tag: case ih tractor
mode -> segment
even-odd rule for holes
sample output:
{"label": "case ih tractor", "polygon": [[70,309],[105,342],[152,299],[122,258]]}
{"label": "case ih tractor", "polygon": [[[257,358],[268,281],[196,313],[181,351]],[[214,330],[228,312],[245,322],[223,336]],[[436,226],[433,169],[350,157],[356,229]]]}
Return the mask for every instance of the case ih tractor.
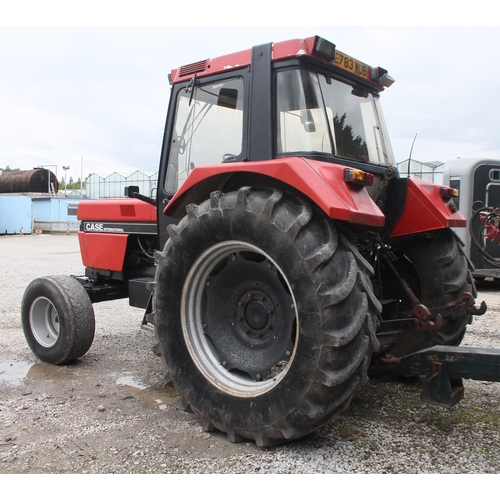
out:
{"label": "case ih tractor", "polygon": [[[414,373],[404,361],[431,348],[435,364],[445,346],[458,346],[473,315],[483,313],[486,305],[474,306],[475,290],[469,262],[452,228],[466,226],[466,221],[454,205],[455,190],[415,179],[399,179],[380,105],[379,94],[394,81],[383,68],[369,66],[341,52],[321,37],[260,45],[249,50],[180,67],[170,73],[171,95],[161,156],[158,187],[154,197],[140,194],[134,186],[127,188],[127,199],[81,201],[77,212],[82,225],[78,236],[86,275],[38,278],[27,287],[22,306],[23,328],[30,347],[41,360],[61,365],[86,354],[94,338],[93,302],[129,297],[130,305],[145,308],[144,324],[154,328],[157,343],[153,350],[163,359],[166,373],[187,408],[197,413],[206,431],[219,429],[233,442],[245,438],[264,446],[292,440],[316,430],[346,409],[356,389],[367,380],[368,373]],[[432,366],[439,386],[429,384],[429,400],[451,405],[462,396],[461,377]]]}

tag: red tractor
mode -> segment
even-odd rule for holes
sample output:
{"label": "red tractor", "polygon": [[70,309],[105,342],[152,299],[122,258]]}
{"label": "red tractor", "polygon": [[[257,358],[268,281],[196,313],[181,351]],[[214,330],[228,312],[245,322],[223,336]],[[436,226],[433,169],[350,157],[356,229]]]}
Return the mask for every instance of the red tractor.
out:
{"label": "red tractor", "polygon": [[166,374],[185,404],[200,417],[204,430],[222,430],[232,442],[244,438],[264,446],[292,440],[316,430],[347,408],[356,389],[367,380],[368,373],[397,373],[400,358],[435,345],[458,346],[473,315],[484,313],[485,305],[474,307],[475,290],[469,262],[452,228],[466,226],[466,221],[454,205],[455,190],[415,179],[399,179],[378,95],[394,81],[383,68],[369,66],[341,52],[323,37],[312,38],[260,45],[252,49],[183,66],[170,73],[171,92],[155,197],[140,194],[135,186],[127,187],[127,199],[82,201],[78,208],[80,248],[86,275],[38,278],[27,287],[22,306],[23,327],[30,347],[42,361],[64,364],[88,352],[94,336],[93,302],[129,297],[130,305],[145,308],[144,324],[154,327],[157,343],[153,350],[163,358]]}

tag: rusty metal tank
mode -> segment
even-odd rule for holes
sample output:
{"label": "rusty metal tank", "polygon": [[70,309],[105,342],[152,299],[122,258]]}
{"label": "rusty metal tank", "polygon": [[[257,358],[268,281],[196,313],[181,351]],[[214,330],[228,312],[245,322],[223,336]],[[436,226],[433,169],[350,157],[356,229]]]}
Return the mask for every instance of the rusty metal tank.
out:
{"label": "rusty metal tank", "polygon": [[27,171],[13,171],[3,172],[0,176],[0,193],[57,193],[58,189],[58,181],[55,175],[49,170],[42,168],[37,168]]}

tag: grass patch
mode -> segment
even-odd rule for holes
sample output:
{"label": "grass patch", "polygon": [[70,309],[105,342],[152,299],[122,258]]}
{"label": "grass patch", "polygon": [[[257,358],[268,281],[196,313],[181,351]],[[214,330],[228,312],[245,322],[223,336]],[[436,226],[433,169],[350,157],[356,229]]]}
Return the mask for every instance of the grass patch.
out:
{"label": "grass patch", "polygon": [[341,422],[339,426],[338,431],[339,436],[344,439],[352,439],[359,436],[365,436],[364,432],[356,427],[345,422]]}
{"label": "grass patch", "polygon": [[432,414],[421,420],[424,422],[435,427],[444,432],[448,432],[458,425],[462,425],[470,429],[472,429],[477,423],[498,427],[500,426],[500,417],[497,413],[493,413],[488,410],[478,409],[473,410],[467,409],[463,409],[448,413],[441,412]]}

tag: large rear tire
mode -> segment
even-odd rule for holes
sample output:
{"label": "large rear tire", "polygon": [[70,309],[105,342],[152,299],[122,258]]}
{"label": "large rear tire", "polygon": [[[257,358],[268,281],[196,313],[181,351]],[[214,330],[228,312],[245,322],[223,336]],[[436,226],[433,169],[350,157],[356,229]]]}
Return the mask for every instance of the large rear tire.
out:
{"label": "large rear tire", "polygon": [[28,345],[36,356],[42,361],[58,365],[70,362],[84,355],[90,348],[94,338],[95,322],[93,307],[86,291],[75,279],[69,276],[51,276],[39,278],[30,283],[26,289],[22,300],[21,313],[23,329]]}
{"label": "large rear tire", "polygon": [[[451,229],[442,229],[426,235],[420,239],[402,243],[394,243],[393,250],[398,259],[395,264],[403,278],[405,279],[421,302],[430,309],[442,307],[462,297],[465,292],[470,293],[476,298],[477,294],[472,275],[471,265],[463,252],[461,244]],[[458,346],[462,341],[468,324],[472,321],[472,315],[463,315],[455,318],[445,317],[442,328],[434,332],[413,332],[394,345],[389,354],[399,357],[433,345],[445,345]],[[401,302],[409,313],[412,307],[400,288]]]}
{"label": "large rear tire", "polygon": [[299,438],[319,428],[346,408],[359,385],[364,382],[372,351],[378,346],[375,334],[377,315],[382,308],[373,294],[369,277],[373,269],[324,214],[315,212],[304,199],[269,189],[244,188],[228,194],[217,192],[199,206],[188,206],[187,215],[178,226],[169,228],[170,238],[158,259],[154,300],[155,330],[168,372],[186,407],[190,407],[201,419],[205,430],[217,429],[227,434],[230,442],[245,438],[264,446]]}

